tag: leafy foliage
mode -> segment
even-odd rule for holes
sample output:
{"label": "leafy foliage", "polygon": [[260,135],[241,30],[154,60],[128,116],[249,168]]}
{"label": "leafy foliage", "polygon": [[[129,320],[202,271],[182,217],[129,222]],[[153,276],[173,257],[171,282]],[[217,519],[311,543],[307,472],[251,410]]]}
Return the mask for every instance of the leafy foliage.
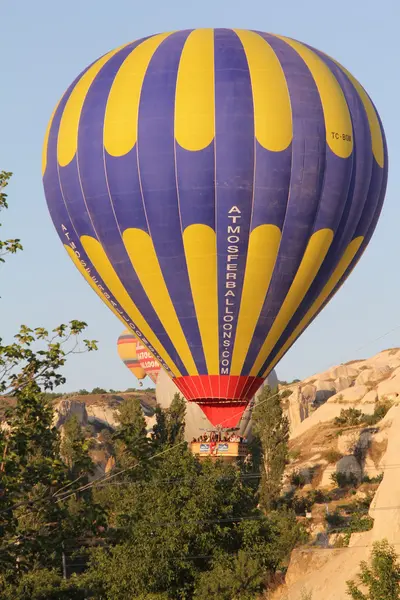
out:
{"label": "leafy foliage", "polygon": [[[400,566],[398,562],[398,558],[393,546],[389,545],[386,539],[374,543],[369,566],[364,560],[360,564],[361,570],[356,580],[351,580],[347,582],[348,594],[353,600],[400,600]],[[361,584],[363,591],[359,587]]]}
{"label": "leafy foliage", "polygon": [[118,466],[125,468],[131,468],[136,467],[141,460],[143,465],[143,461],[150,457],[150,441],[147,437],[145,418],[142,411],[139,398],[125,398],[115,414],[117,420],[119,424],[113,436],[115,443],[115,450]]}
{"label": "leafy foliage", "polygon": [[69,469],[71,479],[78,479],[82,480],[84,476],[93,472],[93,464],[89,454],[89,443],[85,438],[84,433],[78,420],[75,414],[65,422],[63,429],[63,435],[60,450],[61,456]]}
{"label": "leafy foliage", "polygon": [[[132,597],[145,597],[146,593],[156,594],[168,592],[166,598],[173,599],[203,597],[210,586],[214,586],[220,569],[231,570],[239,577],[242,568],[251,572],[248,593],[253,592],[254,576],[258,586],[268,573],[278,569],[289,552],[302,536],[302,531],[292,512],[271,513],[265,517],[257,508],[257,500],[251,487],[247,485],[237,466],[218,461],[207,460],[200,464],[183,445],[166,453],[151,472],[145,485],[142,481],[128,482],[122,486],[110,487],[100,491],[102,505],[108,505],[109,531],[114,543],[111,547],[98,549],[93,552],[85,583],[95,596],[118,599],[127,597],[128,590]],[[240,552],[244,555],[236,562]]]}
{"label": "leafy foliage", "polygon": [[159,449],[167,448],[183,442],[184,438],[186,405],[184,400],[179,394],[175,394],[168,409],[163,411],[160,407],[157,407],[156,412],[156,424],[153,429],[153,433],[152,437],[154,442]]}
{"label": "leafy foliage", "polygon": [[[44,397],[41,389],[51,389],[65,381],[59,370],[64,365],[67,357],[79,347],[77,338],[85,327],[84,323],[74,321],[67,325],[60,325],[49,340],[47,331],[40,329],[32,330],[23,326],[14,343],[6,346],[0,344],[1,389],[12,395],[13,405],[7,407],[4,414],[7,425],[0,430],[1,484],[0,539],[0,571],[2,575],[0,591],[11,589],[24,574],[36,569],[60,568],[64,540],[79,535],[83,532],[92,533],[97,522],[101,522],[101,512],[97,506],[90,502],[90,497],[84,494],[76,501],[70,500],[63,502],[63,491],[67,488],[70,495],[80,484],[72,479],[76,475],[75,466],[82,477],[87,476],[90,464],[81,434],[77,434],[73,441],[70,466],[61,460],[59,432],[52,426],[53,414],[52,402]],[[95,343],[87,341],[84,346],[89,350],[95,349]]]}
{"label": "leafy foliage", "polygon": [[334,419],[334,424],[337,426],[350,426],[348,427],[359,425],[361,422],[363,414],[361,411],[352,407],[348,409],[341,409],[340,415]]}
{"label": "leafy foliage", "polygon": [[107,392],[104,388],[96,387],[94,387],[91,393],[96,395],[97,394],[106,394]]}
{"label": "leafy foliage", "polygon": [[75,578],[67,581],[63,579],[56,569],[36,568],[29,572],[22,573],[15,584],[6,583],[3,587],[1,580],[2,578],[0,574],[0,587],[2,600],[47,600],[51,599],[58,600],[82,600],[86,597],[83,589],[81,589]]}
{"label": "leafy foliage", "polygon": [[[70,479],[70,468],[61,460],[59,432],[53,427],[53,397],[47,393],[66,381],[60,371],[70,354],[96,350],[96,341],[79,340],[87,324],[77,320],[59,326],[50,333],[45,329],[22,326],[11,344],[4,344],[0,338],[0,392],[10,398],[2,414],[4,420],[0,429],[0,597],[5,598],[49,598],[48,587],[68,588],[67,583],[57,584],[56,580],[60,571],[64,540],[70,538],[77,539],[81,534],[93,532],[101,518],[101,512],[85,493],[79,499],[63,501],[63,492],[66,488],[72,494],[80,484]],[[22,247],[17,239],[0,243],[1,261],[5,254],[15,252]],[[0,209],[7,208],[6,195],[3,190],[12,174],[1,172],[0,177]],[[57,597],[74,597],[66,594]]]}
{"label": "leafy foliage", "polygon": [[[0,240],[0,262],[4,262],[5,258],[4,257],[8,254],[15,254],[18,250],[22,250],[22,246],[19,239],[9,239],[4,241]],[[8,208],[7,195],[5,191],[4,191],[7,186],[12,175],[11,172],[4,171],[0,171],[0,211]]]}
{"label": "leafy foliage", "polygon": [[342,409],[339,416],[334,419],[334,425],[341,427],[352,427],[361,425],[372,426],[379,422],[387,413],[393,404],[390,401],[386,400],[377,403],[375,407],[372,415],[368,415],[359,410],[354,408]]}
{"label": "leafy foliage", "polygon": [[263,507],[267,509],[271,509],[275,506],[281,490],[283,473],[288,460],[289,421],[283,414],[280,397],[278,393],[272,391],[269,386],[265,386],[260,395],[253,413],[253,431],[258,438],[260,443],[265,470],[262,468],[262,476],[260,490],[260,501]]}
{"label": "leafy foliage", "polygon": [[354,487],[358,484],[358,479],[354,473],[345,473],[341,471],[338,471],[331,474],[331,478],[332,482],[336,484],[339,488]]}
{"label": "leafy foliage", "polygon": [[369,507],[373,497],[373,494],[361,500],[357,500],[351,503],[339,507],[332,513],[326,515],[326,522],[329,524],[331,532],[345,533],[345,537],[344,539],[347,545],[350,539],[352,533],[368,531],[373,528],[373,519],[368,515]]}

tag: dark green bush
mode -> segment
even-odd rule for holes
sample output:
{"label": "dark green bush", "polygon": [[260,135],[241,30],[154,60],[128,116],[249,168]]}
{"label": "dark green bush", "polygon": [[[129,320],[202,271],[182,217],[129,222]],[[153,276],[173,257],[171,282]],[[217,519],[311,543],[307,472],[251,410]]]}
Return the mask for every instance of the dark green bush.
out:
{"label": "dark green bush", "polygon": [[331,475],[332,481],[340,488],[350,487],[354,487],[358,484],[358,480],[356,476],[352,473],[346,474],[342,472],[336,472]]}
{"label": "dark green bush", "polygon": [[382,482],[383,476],[385,474],[381,473],[380,474],[372,478],[367,475],[364,475],[362,479],[362,483],[371,483],[373,484]]}
{"label": "dark green bush", "polygon": [[346,426],[355,426],[360,424],[362,419],[363,414],[360,410],[353,408],[347,409],[341,409],[340,415],[334,419],[334,424],[341,427]]}
{"label": "dark green bush", "polygon": [[305,477],[300,471],[297,470],[292,473],[290,477],[290,484],[296,487],[300,487],[304,486],[306,482],[306,478]]}

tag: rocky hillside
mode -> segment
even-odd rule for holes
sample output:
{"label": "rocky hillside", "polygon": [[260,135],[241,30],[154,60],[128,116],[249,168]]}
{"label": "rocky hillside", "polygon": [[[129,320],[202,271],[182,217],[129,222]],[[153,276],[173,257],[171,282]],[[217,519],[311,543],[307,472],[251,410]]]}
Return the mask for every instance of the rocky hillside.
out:
{"label": "rocky hillside", "polygon": [[[371,358],[352,361],[346,364],[336,366],[322,373],[316,374],[300,382],[287,386],[282,386],[282,390],[287,394],[287,411],[291,426],[292,434],[298,434],[318,422],[328,421],[338,415],[342,407],[351,406],[361,407],[365,412],[372,411],[376,402],[385,399],[396,399],[400,393],[400,348],[394,348],[383,351]],[[302,427],[301,423],[307,418],[307,424]]]}
{"label": "rocky hillside", "polygon": [[396,348],[384,351],[369,359],[353,361],[309,378],[293,386],[284,386],[286,407],[291,424],[290,463],[287,469],[284,491],[295,508],[300,520],[304,520],[310,536],[308,543],[292,553],[285,580],[272,596],[273,600],[301,600],[305,598],[332,600],[347,600],[346,581],[358,574],[360,561],[368,559],[373,541],[386,538],[400,550],[400,350]]}
{"label": "rocky hillside", "polygon": [[118,407],[126,397],[139,397],[148,429],[150,431],[155,423],[154,411],[156,404],[155,393],[140,390],[133,392],[113,394],[100,394],[70,395],[54,401],[54,425],[61,429],[66,420],[74,414],[91,441],[90,455],[95,465],[95,470],[91,478],[95,479],[109,472],[114,466],[115,462],[109,451],[108,437],[110,432],[116,427],[117,423],[115,414]]}
{"label": "rocky hillside", "polygon": [[116,426],[115,416],[115,412],[125,397],[139,397],[145,417],[149,419],[153,416],[156,404],[155,393],[137,390],[133,393],[131,392],[107,394],[89,394],[85,395],[73,394],[55,400],[55,425],[60,427],[71,414],[76,414],[82,425],[92,424],[97,427],[106,426],[112,428]]}

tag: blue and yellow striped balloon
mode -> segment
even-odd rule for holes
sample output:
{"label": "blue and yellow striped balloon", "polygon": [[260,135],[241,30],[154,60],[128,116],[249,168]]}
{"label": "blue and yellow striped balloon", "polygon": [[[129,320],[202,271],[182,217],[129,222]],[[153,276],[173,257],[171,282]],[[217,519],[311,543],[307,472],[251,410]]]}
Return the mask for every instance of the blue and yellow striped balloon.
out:
{"label": "blue and yellow striped balloon", "polygon": [[234,424],[262,381],[341,286],[363,253],[375,228],[384,199],[387,177],[387,154],[383,129],[377,112],[364,89],[341,65],[321,52],[289,38],[249,30],[203,29],[162,33],[124,45],[98,59],[76,78],[57,105],[46,132],[43,155],[43,180],[50,213],[65,248],[84,277],[121,321],[129,327],[166,369],[186,398],[199,403],[212,423]]}

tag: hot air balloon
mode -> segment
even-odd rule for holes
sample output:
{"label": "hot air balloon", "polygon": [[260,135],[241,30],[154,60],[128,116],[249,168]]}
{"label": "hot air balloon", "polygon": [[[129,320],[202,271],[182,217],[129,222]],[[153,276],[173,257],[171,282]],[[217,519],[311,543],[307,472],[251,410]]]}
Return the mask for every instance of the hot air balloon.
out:
{"label": "hot air balloon", "polygon": [[43,149],[43,180],[48,207],[59,236],[76,267],[113,312],[134,333],[168,373],[187,400],[197,402],[213,425],[234,426],[264,379],[343,284],[362,255],[376,227],[384,199],[387,177],[387,154],[384,133],[378,113],[365,90],[344,67],[320,51],[285,36],[239,29],[196,29],[157,34],[124,45],[102,56],[79,74],[59,101],[48,126]]}
{"label": "hot air balloon", "polygon": [[140,364],[136,351],[136,339],[132,333],[126,328],[119,337],[117,343],[117,348],[119,356],[124,363],[131,372],[139,381],[139,385],[142,386],[141,380],[146,377],[146,372]]}
{"label": "hot air balloon", "polygon": [[136,340],[136,351],[137,355],[140,365],[153,382],[156,383],[159,372],[161,368],[159,363],[143,344],[138,340]]}

